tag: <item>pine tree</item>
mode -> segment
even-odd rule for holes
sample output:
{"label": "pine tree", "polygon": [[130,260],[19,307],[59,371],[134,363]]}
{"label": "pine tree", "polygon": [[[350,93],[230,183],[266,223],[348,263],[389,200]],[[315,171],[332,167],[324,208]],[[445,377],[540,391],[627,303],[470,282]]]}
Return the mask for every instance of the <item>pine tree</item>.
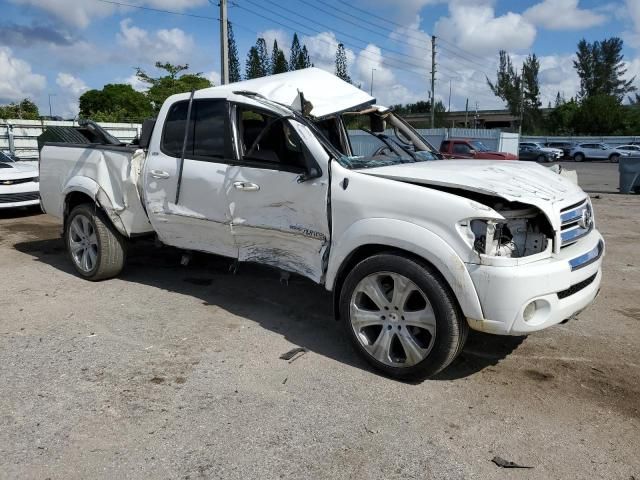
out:
{"label": "pine tree", "polygon": [[556,96],[555,101],[554,107],[556,108],[566,103],[564,96],[563,97],[559,91],[558,91]]}
{"label": "pine tree", "polygon": [[274,41],[271,58],[271,74],[283,73],[288,71],[288,65],[284,53],[278,46],[277,40],[274,39]]}
{"label": "pine tree", "polygon": [[574,67],[580,79],[580,86],[579,97],[581,101],[596,95],[606,95],[615,97],[619,103],[623,101],[624,96],[637,90],[633,85],[635,77],[628,80],[623,79],[627,71],[624,62],[624,57],[622,53],[623,41],[619,38],[613,37],[599,42],[588,43],[584,38],[578,43]]}
{"label": "pine tree", "polygon": [[300,59],[302,51],[297,34],[298,33],[294,33],[290,52],[289,61],[289,65],[291,70],[296,70],[300,69]]}
{"label": "pine tree", "polygon": [[266,41],[262,38],[258,38],[255,45],[250,48],[247,57],[245,71],[245,78],[250,79],[264,77],[270,73],[270,62],[266,46]]}
{"label": "pine tree", "polygon": [[297,69],[302,69],[312,67],[314,66],[310,59],[306,45],[303,45],[302,48],[298,64],[299,64],[299,68]]}
{"label": "pine tree", "polygon": [[258,50],[256,46],[252,46],[249,51],[247,55],[246,65],[245,70],[245,79],[251,79],[258,78],[264,76],[264,72],[262,68]]}
{"label": "pine tree", "polygon": [[228,66],[229,70],[229,81],[230,83],[241,81],[240,64],[238,57],[238,53],[231,22],[228,22],[228,38],[229,60]]}
{"label": "pine tree", "polygon": [[499,64],[497,72],[497,80],[494,85],[487,77],[487,82],[493,93],[507,103],[510,113],[515,116],[519,116],[520,112],[521,94],[521,78],[517,73],[513,65],[510,57],[506,51],[502,50],[499,53]]}
{"label": "pine tree", "polygon": [[341,42],[338,46],[336,53],[335,68],[335,75],[341,79],[349,83],[353,83],[348,73],[347,59],[345,50],[344,46]]}
{"label": "pine tree", "polygon": [[539,61],[536,55],[532,54],[527,57],[523,63],[521,88],[523,88],[522,96],[523,100],[523,120],[524,128],[528,131],[533,131],[541,124],[542,116],[540,109],[542,105],[540,98],[539,73],[540,66]]}
{"label": "pine tree", "polygon": [[267,47],[266,42],[263,38],[258,38],[256,42],[256,47],[260,61],[261,70],[264,74],[260,76],[264,76],[268,75],[271,70],[271,62],[269,56]]}

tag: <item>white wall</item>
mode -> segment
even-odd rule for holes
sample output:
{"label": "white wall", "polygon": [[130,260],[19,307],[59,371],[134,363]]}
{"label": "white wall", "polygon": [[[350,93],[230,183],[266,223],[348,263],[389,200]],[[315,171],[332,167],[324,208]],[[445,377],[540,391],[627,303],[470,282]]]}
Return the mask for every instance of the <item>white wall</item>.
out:
{"label": "white wall", "polygon": [[[44,130],[48,126],[73,126],[78,124],[72,121],[26,120],[16,119],[14,120],[0,120],[0,150],[10,150],[15,152],[20,158],[29,159],[38,159],[37,138]],[[99,124],[115,137],[124,142],[128,142],[137,136],[141,128],[141,124],[123,123],[107,123],[99,122]]]}

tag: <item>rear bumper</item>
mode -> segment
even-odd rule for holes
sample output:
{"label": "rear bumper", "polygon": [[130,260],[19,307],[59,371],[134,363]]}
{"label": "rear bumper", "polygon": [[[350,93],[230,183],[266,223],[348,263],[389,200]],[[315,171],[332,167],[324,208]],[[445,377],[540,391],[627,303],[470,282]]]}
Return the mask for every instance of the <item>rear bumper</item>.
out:
{"label": "rear bumper", "polygon": [[560,254],[552,258],[522,265],[507,267],[480,265],[467,265],[468,269],[477,291],[482,308],[484,319],[468,319],[471,328],[489,333],[505,335],[523,335],[549,327],[572,317],[589,305],[598,294],[602,276],[601,267],[604,254],[604,243],[600,233],[595,230],[574,245],[562,249]]}

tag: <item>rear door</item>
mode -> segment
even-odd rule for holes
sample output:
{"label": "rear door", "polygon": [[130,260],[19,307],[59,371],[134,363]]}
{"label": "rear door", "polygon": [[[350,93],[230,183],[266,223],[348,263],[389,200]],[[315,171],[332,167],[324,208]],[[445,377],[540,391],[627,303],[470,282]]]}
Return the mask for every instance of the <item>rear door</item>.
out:
{"label": "rear door", "polygon": [[180,188],[180,198],[176,204],[176,194],[188,106],[187,100],[163,106],[159,118],[166,118],[163,126],[154,132],[144,172],[144,183],[145,200],[150,220],[161,241],[171,246],[209,252],[236,258],[237,250],[231,234],[229,207],[225,189],[229,165],[232,160],[232,147],[229,122],[229,103],[223,99],[195,99],[193,104]]}
{"label": "rear door", "polygon": [[[252,107],[238,105],[235,115],[237,136],[238,164],[230,167],[228,175],[228,191],[233,237],[237,246],[240,261],[251,261],[266,264],[305,276],[317,282],[321,281],[324,271],[323,262],[329,243],[328,200],[328,172],[326,167],[323,172],[315,159],[318,152],[312,153],[307,146],[316,139],[308,128],[294,121],[279,119],[269,112]],[[304,175],[315,167],[318,178],[305,181]]]}

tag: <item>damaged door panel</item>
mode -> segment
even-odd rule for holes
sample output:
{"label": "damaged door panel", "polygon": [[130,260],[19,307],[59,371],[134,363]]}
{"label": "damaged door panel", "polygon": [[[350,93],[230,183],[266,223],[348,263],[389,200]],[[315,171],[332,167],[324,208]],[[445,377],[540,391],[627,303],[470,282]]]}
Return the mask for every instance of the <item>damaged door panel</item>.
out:
{"label": "damaged door panel", "polygon": [[[238,250],[239,260],[266,264],[303,275],[319,283],[324,273],[323,259],[329,244],[329,233],[327,213],[328,175],[309,163],[313,154],[303,146],[300,133],[303,129],[292,122],[275,119],[261,111],[239,106],[237,118],[237,131],[242,165],[230,166],[225,186],[231,218],[231,232]],[[307,178],[314,168],[317,178]]]}

